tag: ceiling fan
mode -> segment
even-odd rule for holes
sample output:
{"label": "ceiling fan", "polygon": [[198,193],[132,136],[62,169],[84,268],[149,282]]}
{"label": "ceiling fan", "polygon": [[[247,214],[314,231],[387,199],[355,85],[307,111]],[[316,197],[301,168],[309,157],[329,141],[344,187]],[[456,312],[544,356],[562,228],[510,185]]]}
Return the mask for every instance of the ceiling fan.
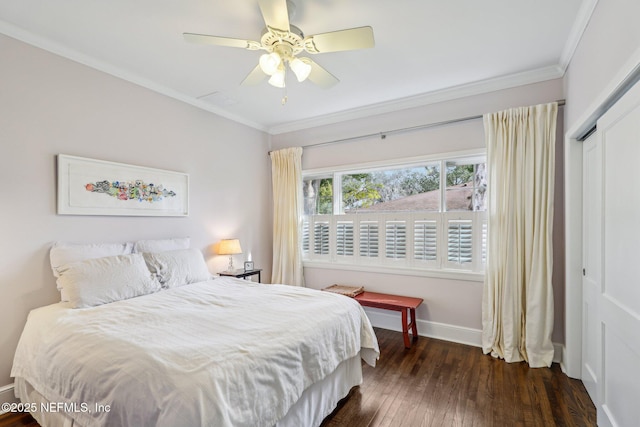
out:
{"label": "ceiling fan", "polygon": [[369,26],[348,29],[309,36],[305,37],[299,28],[290,24],[290,14],[295,8],[294,4],[286,0],[257,0],[266,25],[261,37],[260,42],[256,41],[192,33],[183,33],[185,40],[193,43],[242,48],[249,50],[263,50],[267,52],[260,57],[258,64],[240,84],[245,85],[259,84],[268,76],[270,85],[281,88],[285,88],[286,64],[292,70],[299,82],[307,79],[323,88],[330,88],[340,80],[308,57],[297,57],[303,51],[313,54],[361,49],[374,47],[373,29]]}

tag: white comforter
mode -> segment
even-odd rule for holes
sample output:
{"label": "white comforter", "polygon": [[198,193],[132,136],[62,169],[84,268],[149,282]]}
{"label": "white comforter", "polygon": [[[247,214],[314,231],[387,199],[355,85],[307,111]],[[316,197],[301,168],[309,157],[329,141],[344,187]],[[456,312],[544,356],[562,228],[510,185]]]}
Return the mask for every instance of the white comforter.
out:
{"label": "white comforter", "polygon": [[[86,426],[270,426],[286,414],[289,408],[309,385],[324,378],[342,361],[360,353],[367,363],[374,365],[379,353],[376,337],[363,310],[355,300],[326,292],[280,285],[262,285],[229,278],[217,279],[163,291],[153,294],[86,309],[71,309],[60,303],[31,311],[18,346],[11,375],[24,378],[51,402],[68,402],[78,405],[70,416]],[[96,405],[109,405],[111,410],[95,412]]]}

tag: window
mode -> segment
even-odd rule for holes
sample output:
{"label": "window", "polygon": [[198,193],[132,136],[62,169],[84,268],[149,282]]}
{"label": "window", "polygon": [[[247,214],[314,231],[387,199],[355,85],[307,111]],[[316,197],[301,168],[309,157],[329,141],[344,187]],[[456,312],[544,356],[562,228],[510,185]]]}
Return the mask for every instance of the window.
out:
{"label": "window", "polygon": [[363,265],[410,269],[482,272],[486,261],[486,171],[484,154],[469,156],[457,156],[383,167],[343,170],[315,175],[307,172],[303,173],[304,202],[303,235],[303,252],[305,260],[348,265]]}
{"label": "window", "polygon": [[485,163],[476,163],[479,159],[460,159],[462,160],[446,161],[446,197],[445,199],[447,211],[485,211],[485,206],[486,178]]}
{"label": "window", "polygon": [[440,210],[440,163],[428,163],[423,165],[396,169],[386,169],[361,173],[345,173],[340,176],[340,197],[339,213],[380,212],[414,211],[418,205],[421,211],[432,211],[436,212]]}
{"label": "window", "polygon": [[333,180],[331,176],[322,176],[324,177],[303,178],[303,185],[304,215],[326,214],[333,214]]}

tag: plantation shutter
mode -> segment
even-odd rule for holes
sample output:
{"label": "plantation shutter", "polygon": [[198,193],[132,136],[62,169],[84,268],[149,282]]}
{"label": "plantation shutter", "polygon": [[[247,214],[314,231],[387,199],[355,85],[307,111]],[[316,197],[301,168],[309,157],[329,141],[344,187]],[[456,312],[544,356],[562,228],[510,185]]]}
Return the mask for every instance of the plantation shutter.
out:
{"label": "plantation shutter", "polygon": [[309,219],[305,217],[303,220],[302,225],[302,250],[303,254],[308,254],[309,252]]}
{"label": "plantation shutter", "polygon": [[422,261],[437,261],[437,222],[434,220],[416,220],[414,223],[414,259]]}
{"label": "plantation shutter", "polygon": [[359,255],[362,257],[378,257],[379,237],[379,230],[378,221],[361,221],[359,229]]}
{"label": "plantation shutter", "polygon": [[473,242],[472,236],[473,226],[473,222],[470,220],[449,220],[447,228],[447,240],[448,245],[447,256],[448,261],[455,264],[469,264],[472,262]]}
{"label": "plantation shutter", "polygon": [[385,224],[385,252],[386,258],[395,259],[402,259],[406,257],[407,245],[406,220],[399,221],[387,221]]}
{"label": "plantation shutter", "polygon": [[343,256],[354,256],[354,225],[353,221],[336,221],[336,255]]}
{"label": "plantation shutter", "polygon": [[329,236],[330,230],[328,221],[320,221],[314,223],[314,255],[329,255]]}
{"label": "plantation shutter", "polygon": [[481,256],[482,264],[486,266],[487,250],[487,242],[488,224],[486,220],[482,222],[481,249]]}

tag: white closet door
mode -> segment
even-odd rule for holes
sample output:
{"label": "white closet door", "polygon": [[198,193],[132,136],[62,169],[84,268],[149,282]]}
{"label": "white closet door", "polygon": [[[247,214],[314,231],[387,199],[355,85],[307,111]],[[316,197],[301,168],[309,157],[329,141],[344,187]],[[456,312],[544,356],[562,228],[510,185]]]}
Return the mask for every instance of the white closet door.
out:
{"label": "white closet door", "polygon": [[602,149],[603,166],[602,187],[602,282],[597,292],[596,313],[597,325],[594,332],[599,333],[594,345],[598,348],[597,397],[598,425],[603,426],[638,426],[640,417],[640,191],[640,84],[636,84],[597,123]]}
{"label": "white closet door", "polygon": [[602,234],[603,230],[602,217],[602,169],[603,163],[601,139],[599,134],[594,134],[583,142],[583,269],[582,292],[583,297],[582,312],[582,363],[581,378],[591,398],[594,402],[598,401],[597,389],[600,376],[600,353],[601,345],[599,328],[598,297],[601,292],[602,274]]}

